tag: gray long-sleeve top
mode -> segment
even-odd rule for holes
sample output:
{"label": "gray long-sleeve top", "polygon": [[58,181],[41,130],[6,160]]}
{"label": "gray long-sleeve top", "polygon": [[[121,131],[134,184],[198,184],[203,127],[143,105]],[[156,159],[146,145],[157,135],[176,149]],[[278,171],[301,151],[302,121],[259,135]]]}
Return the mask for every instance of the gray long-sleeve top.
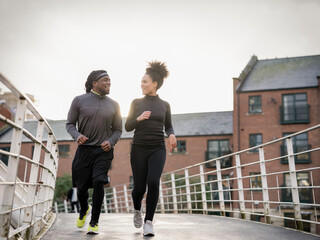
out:
{"label": "gray long-sleeve top", "polygon": [[119,104],[107,96],[100,96],[91,92],[75,97],[73,100],[68,114],[66,126],[66,130],[73,138],[75,140],[82,134],[89,138],[84,145],[100,146],[101,143],[106,140],[109,141],[112,147],[117,143],[122,133],[122,119]]}

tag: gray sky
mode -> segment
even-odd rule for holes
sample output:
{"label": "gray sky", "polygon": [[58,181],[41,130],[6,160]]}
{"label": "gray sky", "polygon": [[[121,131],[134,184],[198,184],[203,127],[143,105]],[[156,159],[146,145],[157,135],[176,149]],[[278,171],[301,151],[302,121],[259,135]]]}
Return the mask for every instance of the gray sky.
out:
{"label": "gray sky", "polygon": [[84,84],[88,75],[92,70],[105,69],[110,75],[112,83],[110,97],[119,102],[123,116],[127,115],[131,101],[135,98],[141,97],[140,82],[148,61],[155,60],[165,61],[171,74],[158,92],[159,96],[171,104],[172,114],[197,112],[228,111],[233,110],[232,78],[239,75],[254,53],[260,59],[316,55],[320,54],[320,0],[230,0],[226,1],[206,0],[135,0],[4,0],[0,0],[0,71],[23,92],[33,94],[37,101],[36,105],[43,116],[50,119],[65,119],[72,100],[77,95],[84,93]]}

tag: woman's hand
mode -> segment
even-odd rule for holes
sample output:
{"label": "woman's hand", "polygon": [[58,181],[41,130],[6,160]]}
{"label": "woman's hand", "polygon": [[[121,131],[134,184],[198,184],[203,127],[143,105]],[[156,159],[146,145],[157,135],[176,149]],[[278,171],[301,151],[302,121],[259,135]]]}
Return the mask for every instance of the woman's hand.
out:
{"label": "woman's hand", "polygon": [[151,111],[144,111],[137,119],[138,122],[148,119],[149,119],[150,115],[151,115]]}
{"label": "woman's hand", "polygon": [[172,152],[174,148],[175,149],[177,147],[177,143],[176,138],[174,134],[170,134],[169,136],[168,143],[169,151]]}
{"label": "woman's hand", "polygon": [[77,139],[78,146],[79,145],[81,145],[85,143],[88,139],[87,137],[81,134]]}

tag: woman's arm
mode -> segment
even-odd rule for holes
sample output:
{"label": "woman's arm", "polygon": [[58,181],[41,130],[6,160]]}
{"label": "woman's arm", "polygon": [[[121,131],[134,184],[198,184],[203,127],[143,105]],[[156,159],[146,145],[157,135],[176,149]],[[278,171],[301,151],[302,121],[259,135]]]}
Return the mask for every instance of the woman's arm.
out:
{"label": "woman's arm", "polygon": [[126,131],[128,131],[128,132],[133,130],[137,127],[138,123],[137,119],[135,117],[135,101],[132,101],[130,108],[129,113],[126,120],[125,127]]}
{"label": "woman's arm", "polygon": [[172,150],[177,147],[177,143],[173,128],[172,124],[171,111],[170,105],[168,103],[167,109],[165,121],[165,130],[169,138],[168,141],[168,147],[170,152],[174,151]]}

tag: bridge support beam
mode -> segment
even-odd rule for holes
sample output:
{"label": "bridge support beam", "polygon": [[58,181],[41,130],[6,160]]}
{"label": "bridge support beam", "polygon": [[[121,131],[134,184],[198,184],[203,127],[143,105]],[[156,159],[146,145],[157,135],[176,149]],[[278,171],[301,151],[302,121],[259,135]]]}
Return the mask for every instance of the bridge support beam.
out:
{"label": "bridge support beam", "polygon": [[235,154],[236,163],[237,181],[238,187],[239,203],[240,213],[240,217],[241,219],[245,219],[246,218],[245,213],[245,207],[244,196],[243,183],[241,167],[240,156],[238,153],[236,156]]}
{"label": "bridge support beam", "polygon": [[171,175],[172,194],[173,196],[172,195],[173,199],[173,207],[175,215],[177,213],[178,213],[177,197],[176,188],[175,180],[175,176],[173,172]]}
{"label": "bridge support beam", "polygon": [[185,179],[187,199],[187,206],[189,215],[191,212],[192,214],[192,208],[191,197],[190,184],[189,173],[188,169],[185,169]]}
{"label": "bridge support beam", "polygon": [[159,195],[160,203],[161,213],[165,213],[164,200],[163,193],[162,182],[160,178],[159,191]]}
{"label": "bridge support beam", "polygon": [[208,213],[207,205],[206,190],[205,178],[204,173],[204,169],[203,165],[201,165],[199,166],[200,174],[201,189],[202,199],[202,203],[203,213],[206,214]]}
{"label": "bridge support beam", "polygon": [[226,215],[225,212],[224,195],[223,187],[222,182],[221,165],[221,160],[219,159],[217,159],[216,162],[217,178],[218,182],[219,200],[220,210],[221,216],[225,216]]}
{"label": "bridge support beam", "polygon": [[261,178],[262,186],[263,202],[264,208],[265,222],[269,224],[271,224],[271,220],[269,215],[270,213],[269,197],[268,188],[267,178],[266,174],[266,170],[264,154],[264,150],[263,148],[259,148],[259,156],[260,166]]}
{"label": "bridge support beam", "polygon": [[303,224],[301,214],[300,204],[299,193],[297,182],[296,170],[295,165],[295,160],[293,148],[292,138],[287,138],[289,139],[286,139],[287,146],[288,160],[290,175],[291,188],[292,196],[292,200],[293,204],[296,227],[299,230],[303,230]]}

